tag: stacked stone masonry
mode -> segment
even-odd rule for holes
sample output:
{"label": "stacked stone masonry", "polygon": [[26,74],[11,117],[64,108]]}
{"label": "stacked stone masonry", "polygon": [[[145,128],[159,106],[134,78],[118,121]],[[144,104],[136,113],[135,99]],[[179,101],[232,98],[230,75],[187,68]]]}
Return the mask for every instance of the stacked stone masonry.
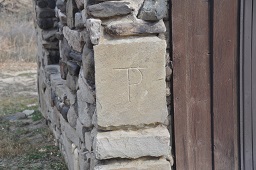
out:
{"label": "stacked stone masonry", "polygon": [[34,0],[38,48],[38,88],[40,109],[53,133],[56,139],[56,144],[62,152],[70,170],[170,170],[173,163],[171,151],[171,127],[170,123],[171,103],[171,79],[172,73],[169,42],[168,0]]}

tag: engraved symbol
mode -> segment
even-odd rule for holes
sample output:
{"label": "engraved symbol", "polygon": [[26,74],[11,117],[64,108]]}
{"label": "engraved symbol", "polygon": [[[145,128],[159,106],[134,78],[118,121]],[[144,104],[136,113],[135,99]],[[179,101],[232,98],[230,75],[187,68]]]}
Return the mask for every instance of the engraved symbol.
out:
{"label": "engraved symbol", "polygon": [[127,76],[128,95],[128,101],[131,102],[131,86],[135,86],[141,84],[141,83],[143,79],[143,75],[141,71],[143,69],[147,69],[145,68],[114,68],[114,70],[117,70],[126,71]]}

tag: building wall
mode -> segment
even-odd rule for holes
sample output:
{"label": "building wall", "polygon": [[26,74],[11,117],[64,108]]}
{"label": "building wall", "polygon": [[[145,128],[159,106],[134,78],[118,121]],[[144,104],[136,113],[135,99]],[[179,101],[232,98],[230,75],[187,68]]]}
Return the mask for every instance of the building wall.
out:
{"label": "building wall", "polygon": [[169,50],[169,31],[168,2],[164,0],[118,0],[114,1],[104,0],[34,0],[35,14],[35,19],[37,34],[38,51],[37,55],[38,61],[38,88],[40,108],[56,138],[56,143],[60,148],[68,165],[71,170],[93,169],[98,170],[139,169],[159,169],[164,170],[170,169],[173,163],[171,151],[171,84],[172,71]]}

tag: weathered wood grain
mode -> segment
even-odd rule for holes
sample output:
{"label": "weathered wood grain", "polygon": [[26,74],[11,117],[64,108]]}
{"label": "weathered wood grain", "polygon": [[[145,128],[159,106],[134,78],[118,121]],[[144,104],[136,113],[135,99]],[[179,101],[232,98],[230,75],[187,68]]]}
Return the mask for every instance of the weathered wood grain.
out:
{"label": "weathered wood grain", "polygon": [[237,105],[238,87],[238,65],[237,61],[238,43],[238,0],[228,0],[224,1],[220,0],[215,0],[213,6],[214,6],[213,11],[213,110],[214,154],[214,169],[219,170],[219,169],[234,170],[238,169],[238,109]]}
{"label": "weathered wood grain", "polygon": [[211,134],[211,90],[210,53],[209,11],[209,1],[191,0],[172,0],[172,25],[173,47],[173,60],[174,70],[173,74],[174,92],[174,117],[176,165],[176,169],[181,170],[200,170],[198,169],[208,170],[212,169]]}

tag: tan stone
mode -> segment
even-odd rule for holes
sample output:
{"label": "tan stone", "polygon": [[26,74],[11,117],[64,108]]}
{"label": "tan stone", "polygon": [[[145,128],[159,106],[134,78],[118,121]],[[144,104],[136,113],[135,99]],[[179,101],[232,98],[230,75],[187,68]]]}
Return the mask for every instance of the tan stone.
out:
{"label": "tan stone", "polygon": [[150,160],[138,159],[140,160],[128,161],[116,161],[106,165],[99,165],[94,168],[94,170],[171,170],[171,166],[169,162],[164,159],[156,160]]}
{"label": "tan stone", "polygon": [[170,134],[165,126],[158,126],[158,127],[141,130],[133,131],[127,131],[121,130],[106,132],[99,132],[96,136],[93,143],[94,147],[94,151],[97,159],[101,160],[115,158],[130,158],[134,159],[147,156],[158,157],[162,156],[169,157],[170,153]]}
{"label": "tan stone", "polygon": [[165,71],[165,60],[166,42],[156,37],[146,37],[142,38],[138,38],[110,41],[104,41],[100,44],[94,47],[96,90],[97,115],[98,125],[102,128],[109,128],[114,126],[131,125],[137,125],[157,123],[163,123],[167,116],[166,98]]}

